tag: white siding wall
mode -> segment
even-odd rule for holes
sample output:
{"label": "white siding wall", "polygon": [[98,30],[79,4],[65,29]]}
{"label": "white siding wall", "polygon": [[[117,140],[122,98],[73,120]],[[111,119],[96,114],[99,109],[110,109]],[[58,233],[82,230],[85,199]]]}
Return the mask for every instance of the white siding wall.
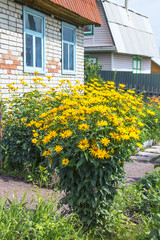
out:
{"label": "white siding wall", "polygon": [[[132,73],[132,66],[133,56],[131,55],[115,54],[113,56],[113,70],[122,71],[131,71]],[[151,60],[150,58],[142,57],[141,58],[142,62],[142,66],[141,73],[151,73]]]}
{"label": "white siding wall", "polygon": [[111,65],[111,53],[93,53],[88,55],[91,57],[95,57],[97,58],[100,65],[102,65],[102,70],[107,71],[107,70],[110,71],[112,70]]}
{"label": "white siding wall", "polygon": [[122,71],[132,71],[132,56],[128,55],[117,54],[113,54],[113,70]]}
{"label": "white siding wall", "polygon": [[142,58],[142,71],[143,73],[147,73],[150,74],[151,72],[151,58]]}
{"label": "white siding wall", "polygon": [[[31,79],[33,78],[33,74],[29,74],[28,76],[25,76],[23,70],[23,19],[22,21],[23,8],[21,4],[16,3],[12,0],[0,0],[0,85],[3,87],[2,92],[2,97],[7,97],[8,90],[4,87],[8,84],[14,81],[18,85],[20,93],[23,90],[18,80],[24,78],[29,85],[33,83]],[[62,75],[61,62],[62,57],[61,54],[62,50],[61,37],[61,21],[55,19],[53,15],[51,16],[46,15],[46,40],[45,49],[46,53],[45,57],[46,59],[46,73],[47,74],[40,76],[44,78],[44,83],[50,87],[54,87],[58,84],[58,80],[65,79],[70,79],[73,83],[76,79],[83,83],[84,79],[84,53],[83,40],[84,36],[82,27],[77,27],[77,38],[76,61],[76,75]],[[51,82],[48,82],[46,76],[52,76]]]}
{"label": "white siding wall", "polygon": [[84,36],[84,47],[99,46],[113,46],[113,42],[111,36],[105,17],[101,4],[97,1],[97,3],[100,14],[103,24],[101,27],[94,27],[94,35],[88,36]]}

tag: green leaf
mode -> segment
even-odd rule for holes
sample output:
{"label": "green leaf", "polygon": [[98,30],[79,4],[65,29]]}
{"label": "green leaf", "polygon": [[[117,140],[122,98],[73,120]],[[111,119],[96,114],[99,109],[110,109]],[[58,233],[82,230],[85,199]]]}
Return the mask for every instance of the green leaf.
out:
{"label": "green leaf", "polygon": [[84,158],[81,158],[76,165],[76,169],[78,169],[83,163],[84,162]]}
{"label": "green leaf", "polygon": [[154,169],[160,167],[160,164],[158,164],[154,166]]}

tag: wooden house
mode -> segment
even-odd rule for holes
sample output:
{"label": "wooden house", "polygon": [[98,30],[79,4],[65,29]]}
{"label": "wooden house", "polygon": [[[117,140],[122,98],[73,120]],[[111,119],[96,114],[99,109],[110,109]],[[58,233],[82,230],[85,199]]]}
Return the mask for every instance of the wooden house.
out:
{"label": "wooden house", "polygon": [[90,26],[85,26],[84,31],[84,36],[85,57],[94,61],[97,61],[102,65],[103,69],[101,70],[120,71],[128,71],[136,73],[151,73],[151,58],[159,55],[158,50],[156,45],[151,27],[149,21],[147,17],[136,12],[128,9],[128,5],[123,6],[119,5],[107,0],[98,0],[97,3],[101,18],[103,22],[102,26],[98,28],[95,28],[94,25]]}

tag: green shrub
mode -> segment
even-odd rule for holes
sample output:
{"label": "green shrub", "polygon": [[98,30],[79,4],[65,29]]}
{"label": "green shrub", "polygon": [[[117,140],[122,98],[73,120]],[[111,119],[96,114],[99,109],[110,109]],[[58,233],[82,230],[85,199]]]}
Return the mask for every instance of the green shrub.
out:
{"label": "green shrub", "polygon": [[113,82],[109,82],[103,85],[99,84],[97,79],[93,79],[92,84],[72,86],[68,80],[68,92],[62,88],[60,83],[61,90],[52,98],[53,108],[40,114],[38,118],[28,124],[34,128],[38,136],[31,140],[43,151],[42,155],[45,156],[47,164],[53,169],[57,168],[59,172],[61,190],[65,192],[66,196],[61,203],[68,203],[71,211],[75,211],[88,226],[102,225],[115,195],[117,186],[123,177],[124,171],[124,162],[128,160],[133,148],[135,147],[139,138],[140,131],[139,122],[139,116],[141,113],[140,106],[143,104],[140,97],[134,95],[133,91],[124,92],[121,85],[117,91]]}
{"label": "green shrub", "polygon": [[95,63],[91,62],[90,61],[86,59],[84,62],[84,83],[86,84],[92,81],[89,80],[94,79],[98,79],[100,83],[101,82],[103,81],[99,73],[101,71],[102,67],[99,63]]}
{"label": "green shrub", "polygon": [[143,130],[141,134],[141,142],[145,142],[145,141],[153,139],[155,141],[153,142],[158,142],[160,139],[160,98],[152,97],[153,98],[149,98],[149,102],[144,104],[143,108],[143,112],[142,121],[144,125]]}

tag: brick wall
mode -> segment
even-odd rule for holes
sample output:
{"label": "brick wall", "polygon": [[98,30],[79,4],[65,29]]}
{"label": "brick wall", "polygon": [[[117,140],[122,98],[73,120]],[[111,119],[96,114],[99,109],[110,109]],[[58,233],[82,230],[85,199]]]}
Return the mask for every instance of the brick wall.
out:
{"label": "brick wall", "polygon": [[[31,79],[35,76],[33,74],[29,74],[26,76],[23,71],[23,15],[23,8],[21,4],[16,3],[12,0],[0,0],[0,84],[2,87],[2,96],[9,97],[7,96],[8,92],[6,88],[5,89],[6,84],[10,83],[14,81],[20,87],[19,91],[22,91],[19,79],[24,78],[28,85],[33,84]],[[46,74],[40,76],[44,78],[44,83],[48,85],[49,87],[53,87],[57,85],[59,80],[64,79],[68,79],[73,82],[77,79],[82,83],[84,79],[84,60],[83,37],[83,28],[78,26],[77,31],[77,37],[76,60],[76,67],[77,75],[62,75],[61,66],[61,21],[55,19],[53,15],[51,16],[46,15],[46,25],[45,23],[46,39],[45,48]],[[48,83],[46,76],[52,76],[51,81]],[[29,90],[29,86],[28,89],[26,87],[26,91]]]}

